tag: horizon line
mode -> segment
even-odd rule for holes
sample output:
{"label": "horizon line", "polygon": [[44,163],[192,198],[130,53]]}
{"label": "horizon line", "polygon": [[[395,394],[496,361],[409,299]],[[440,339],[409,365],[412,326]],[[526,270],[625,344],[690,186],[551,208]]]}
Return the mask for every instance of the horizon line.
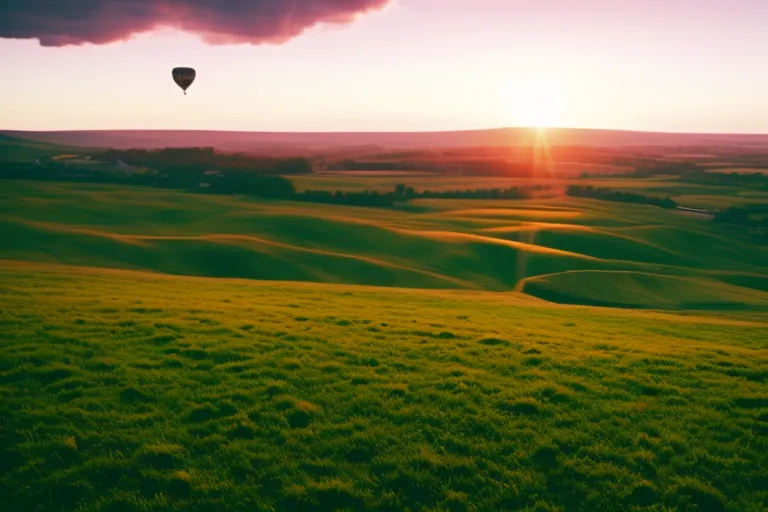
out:
{"label": "horizon line", "polygon": [[502,126],[500,127],[443,129],[433,130],[317,130],[311,131],[289,130],[247,130],[225,129],[185,128],[93,128],[69,129],[24,129],[0,128],[0,132],[52,133],[99,132],[203,132],[226,133],[279,134],[338,134],[342,135],[351,134],[422,134],[501,131],[508,130],[525,130],[538,131],[561,130],[601,132],[618,132],[642,134],[716,136],[768,136],[768,132],[712,132],[652,130],[616,128],[592,128],[559,126],[547,127],[525,126]]}

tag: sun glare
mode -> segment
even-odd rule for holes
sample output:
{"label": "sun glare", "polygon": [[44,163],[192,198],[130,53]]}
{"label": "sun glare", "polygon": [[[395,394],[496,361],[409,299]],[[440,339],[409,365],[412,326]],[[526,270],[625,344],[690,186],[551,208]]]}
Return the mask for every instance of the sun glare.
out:
{"label": "sun glare", "polygon": [[543,128],[557,126],[563,122],[563,116],[565,108],[565,102],[563,93],[558,84],[552,81],[540,80],[517,80],[506,85],[500,95],[500,112],[506,125],[518,127],[530,127]]}

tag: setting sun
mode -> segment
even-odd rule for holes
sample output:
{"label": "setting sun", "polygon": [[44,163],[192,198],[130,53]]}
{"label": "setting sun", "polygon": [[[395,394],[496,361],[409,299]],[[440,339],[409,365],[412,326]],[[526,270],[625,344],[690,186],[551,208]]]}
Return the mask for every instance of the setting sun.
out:
{"label": "setting sun", "polygon": [[501,114],[504,123],[510,126],[545,128],[562,125],[565,111],[565,102],[564,95],[560,87],[556,82],[544,80],[518,80],[506,84],[499,96]]}

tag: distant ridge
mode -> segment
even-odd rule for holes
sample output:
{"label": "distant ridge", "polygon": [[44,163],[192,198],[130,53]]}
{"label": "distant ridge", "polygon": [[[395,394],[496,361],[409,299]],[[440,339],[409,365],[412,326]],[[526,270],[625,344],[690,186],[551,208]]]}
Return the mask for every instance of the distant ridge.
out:
{"label": "distant ridge", "polygon": [[[0,134],[24,139],[79,146],[126,148],[144,148],[190,146],[210,146],[230,150],[246,150],[267,147],[314,147],[318,148],[360,146],[403,147],[455,147],[529,145],[532,141],[532,130],[524,128],[501,128],[497,129],[431,132],[284,132],[213,131],[201,130],[94,130],[72,131],[24,131],[0,130]],[[585,129],[558,128],[546,130],[549,144],[557,146],[631,147],[668,146],[747,146],[768,148],[768,134],[694,134]]]}

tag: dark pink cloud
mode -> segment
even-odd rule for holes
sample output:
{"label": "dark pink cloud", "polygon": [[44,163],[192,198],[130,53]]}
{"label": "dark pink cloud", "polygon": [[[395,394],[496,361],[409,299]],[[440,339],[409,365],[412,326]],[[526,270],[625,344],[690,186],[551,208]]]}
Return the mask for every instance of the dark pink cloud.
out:
{"label": "dark pink cloud", "polygon": [[297,36],[307,29],[319,23],[348,23],[358,14],[384,7],[391,0],[0,0],[0,38],[39,39],[42,46],[60,46],[85,43],[102,44],[125,39],[137,34],[165,27],[175,28],[198,34],[211,43],[280,43]]}

